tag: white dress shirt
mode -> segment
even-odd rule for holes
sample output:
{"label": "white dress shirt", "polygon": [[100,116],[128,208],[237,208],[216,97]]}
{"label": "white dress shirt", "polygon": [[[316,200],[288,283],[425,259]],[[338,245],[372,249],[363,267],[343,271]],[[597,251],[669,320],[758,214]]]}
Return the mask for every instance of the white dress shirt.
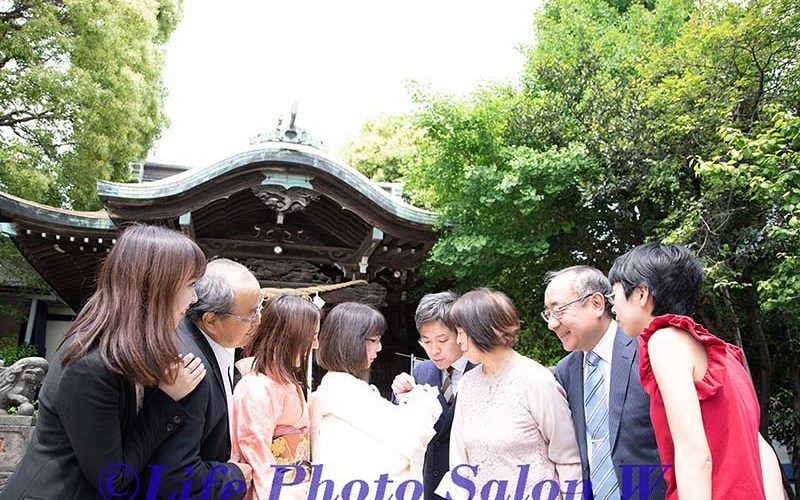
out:
{"label": "white dress shirt", "polygon": [[[616,336],[617,326],[617,322],[612,319],[607,330],[593,350],[600,358],[600,367],[602,370],[606,398],[605,402],[607,408],[610,394],[610,387],[611,365],[614,342]],[[592,455],[592,441],[587,427],[586,434],[587,454],[590,458]],[[585,382],[587,375],[587,367],[586,352],[584,352],[583,361],[583,381]]]}
{"label": "white dress shirt", "polygon": [[[454,396],[458,393],[458,389],[459,383],[466,370],[467,360],[463,355],[451,365],[453,369],[451,376],[451,383],[452,391]],[[446,375],[446,370],[440,370],[442,373],[442,379]]]}

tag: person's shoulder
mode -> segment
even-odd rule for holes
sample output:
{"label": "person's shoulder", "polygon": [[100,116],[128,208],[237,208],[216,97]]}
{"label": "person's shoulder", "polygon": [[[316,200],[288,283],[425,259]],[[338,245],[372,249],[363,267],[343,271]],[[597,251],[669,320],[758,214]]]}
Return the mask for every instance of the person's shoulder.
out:
{"label": "person's shoulder", "polygon": [[556,370],[563,373],[565,371],[570,367],[572,363],[578,361],[582,362],[583,358],[583,351],[574,351],[567,354],[558,361],[556,365]]}
{"label": "person's shoulder", "polygon": [[186,318],[185,318],[179,323],[178,330],[177,328],[179,342],[181,350],[185,353],[191,352],[195,354],[202,352],[198,344],[197,335],[202,335],[202,334],[193,323]]}
{"label": "person's shoulder", "polygon": [[528,381],[528,385],[533,386],[547,385],[557,383],[553,370],[526,356],[521,355],[517,355],[514,365],[512,369],[516,371],[515,378]]}
{"label": "person's shoulder", "polygon": [[[191,353],[202,360],[206,366],[207,370],[212,369],[211,362],[217,363],[210,345],[199,328],[187,319],[181,321],[178,329],[179,347],[179,352],[183,355]],[[203,347],[201,343],[205,344]]]}
{"label": "person's shoulder", "polygon": [[428,378],[432,373],[435,373],[438,369],[435,365],[432,360],[426,360],[421,363],[417,364],[412,371],[412,374],[416,379],[422,377]]}
{"label": "person's shoulder", "polygon": [[[67,373],[109,375],[114,375],[113,371],[110,369],[104,360],[98,348],[94,348],[83,354],[83,355],[67,364],[62,364],[62,372]],[[58,354],[60,360],[63,352],[60,348]]]}
{"label": "person's shoulder", "polygon": [[342,389],[348,390],[352,389],[369,390],[369,384],[365,381],[346,372],[328,371],[323,377],[318,387],[316,392],[336,391]]}
{"label": "person's shoulder", "polygon": [[467,386],[475,383],[482,375],[482,367],[481,363],[473,366],[470,370],[466,371],[461,378],[459,384],[459,391],[461,391],[465,385]]}

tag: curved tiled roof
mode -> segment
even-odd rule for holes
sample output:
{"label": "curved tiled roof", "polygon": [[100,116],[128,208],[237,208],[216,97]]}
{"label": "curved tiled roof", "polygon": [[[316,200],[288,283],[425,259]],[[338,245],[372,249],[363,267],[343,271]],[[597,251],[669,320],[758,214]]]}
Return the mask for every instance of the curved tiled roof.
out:
{"label": "curved tiled roof", "polygon": [[206,167],[196,167],[156,181],[138,184],[128,184],[97,181],[97,192],[104,204],[118,206],[147,204],[151,205],[162,200],[174,199],[190,191],[212,183],[217,179],[259,170],[265,173],[284,170],[288,167],[295,167],[313,178],[312,185],[318,177],[336,178],[369,201],[374,207],[393,216],[402,222],[431,227],[437,219],[438,214],[415,207],[388,193],[353,168],[325,155],[316,148],[297,144],[278,142],[266,142]]}
{"label": "curved tiled roof", "polygon": [[57,208],[27,200],[2,192],[0,192],[0,215],[26,220],[31,222],[44,223],[50,225],[102,230],[117,230],[115,225],[105,210],[95,211],[96,212],[75,211]]}

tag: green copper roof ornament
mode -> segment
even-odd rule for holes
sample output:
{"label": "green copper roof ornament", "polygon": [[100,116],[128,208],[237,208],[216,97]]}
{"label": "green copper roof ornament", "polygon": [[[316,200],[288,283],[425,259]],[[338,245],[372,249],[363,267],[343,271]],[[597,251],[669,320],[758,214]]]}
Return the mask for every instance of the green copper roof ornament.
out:
{"label": "green copper roof ornament", "polygon": [[307,145],[319,149],[324,149],[323,142],[314,138],[304,129],[297,127],[295,123],[298,109],[298,102],[292,102],[290,119],[288,125],[283,126],[283,117],[279,116],[277,126],[272,130],[260,134],[250,140],[250,145],[255,145],[267,142],[281,142]]}

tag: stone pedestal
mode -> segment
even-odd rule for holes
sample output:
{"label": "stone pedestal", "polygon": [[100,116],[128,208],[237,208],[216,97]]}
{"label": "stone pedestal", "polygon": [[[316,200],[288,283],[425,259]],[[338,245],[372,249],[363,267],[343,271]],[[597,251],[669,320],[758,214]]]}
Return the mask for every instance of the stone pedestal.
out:
{"label": "stone pedestal", "polygon": [[32,416],[0,415],[0,491],[1,491],[21,460],[31,439],[35,426],[36,418]]}

